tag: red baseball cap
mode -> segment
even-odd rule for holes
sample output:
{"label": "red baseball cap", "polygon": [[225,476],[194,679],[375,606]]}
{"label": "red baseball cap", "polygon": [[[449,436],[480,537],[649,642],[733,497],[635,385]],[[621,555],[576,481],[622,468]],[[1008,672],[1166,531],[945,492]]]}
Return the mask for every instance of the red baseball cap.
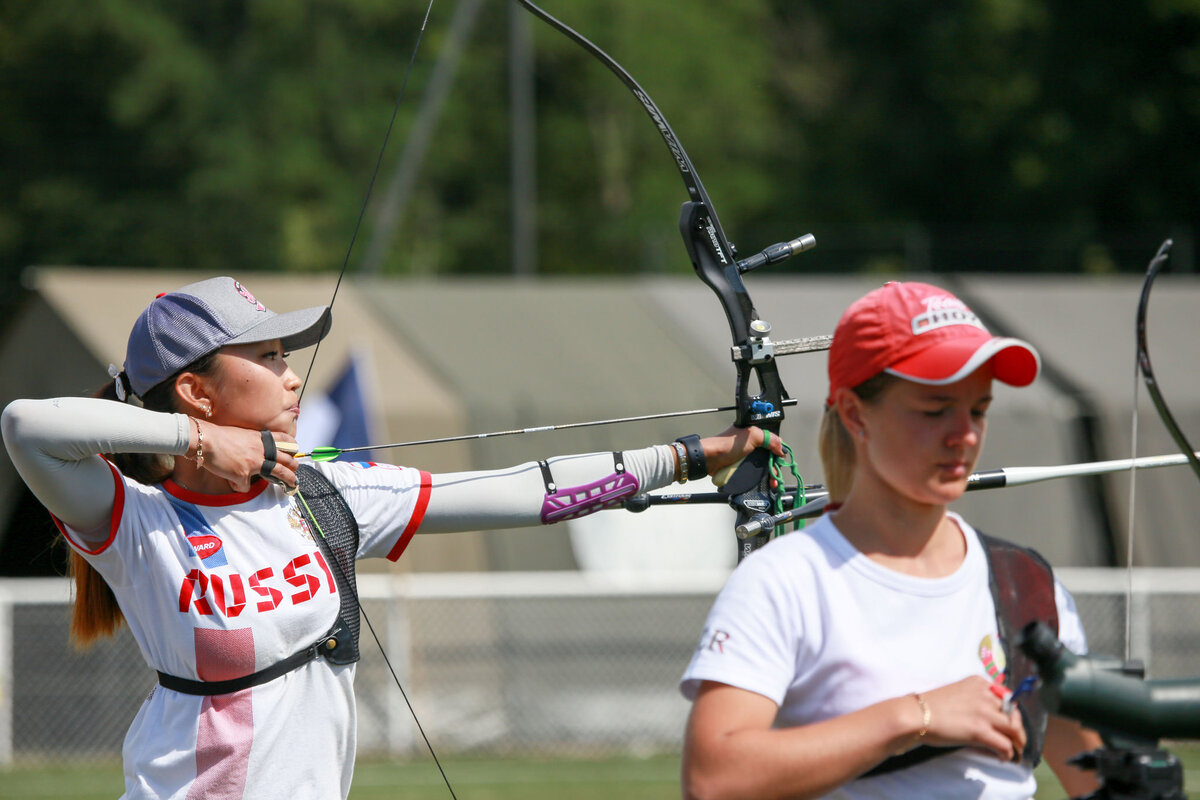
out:
{"label": "red baseball cap", "polygon": [[1041,362],[1035,347],[1020,339],[992,336],[966,304],[944,289],[918,282],[890,282],[852,303],[836,326],[828,362],[830,389],[826,403],[829,407],[837,390],[843,386],[852,388],[882,372],[927,385],[946,385],[964,378],[989,361],[995,378],[1016,387],[1029,385],[1037,376]]}

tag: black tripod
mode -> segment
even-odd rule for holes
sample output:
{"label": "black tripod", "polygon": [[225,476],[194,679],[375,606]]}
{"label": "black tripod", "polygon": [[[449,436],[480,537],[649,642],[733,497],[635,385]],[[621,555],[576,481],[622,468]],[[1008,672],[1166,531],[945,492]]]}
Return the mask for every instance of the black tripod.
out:
{"label": "black tripod", "polygon": [[1200,679],[1161,681],[1143,681],[1141,666],[1075,655],[1063,647],[1050,627],[1036,621],[1022,630],[1020,647],[1037,665],[1042,680],[1041,699],[1048,711],[1077,720],[1101,733],[1105,747],[1077,756],[1070,762],[1081,768],[1096,771],[1102,788],[1080,800],[1185,800],[1182,765],[1174,754],[1158,746],[1160,738],[1200,739]]}
{"label": "black tripod", "polygon": [[1177,757],[1169,751],[1155,747],[1112,747],[1106,742],[1105,748],[1082,754],[1071,759],[1071,763],[1083,769],[1095,771],[1101,781],[1101,788],[1080,800],[1187,800],[1183,790],[1183,768]]}

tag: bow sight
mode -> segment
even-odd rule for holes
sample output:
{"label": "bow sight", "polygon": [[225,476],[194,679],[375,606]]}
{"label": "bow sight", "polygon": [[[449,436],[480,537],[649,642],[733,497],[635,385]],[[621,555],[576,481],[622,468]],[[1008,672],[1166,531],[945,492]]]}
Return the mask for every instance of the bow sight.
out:
{"label": "bow sight", "polygon": [[1019,646],[1037,665],[1042,681],[1041,700],[1049,712],[1076,720],[1100,733],[1106,747],[1076,756],[1071,762],[1083,769],[1095,771],[1102,782],[1102,788],[1088,797],[1099,800],[1184,800],[1182,766],[1175,755],[1158,746],[1160,739],[1200,739],[1200,679],[1144,680],[1141,663],[1075,655],[1063,646],[1052,629],[1040,622],[1033,622],[1021,632]]}

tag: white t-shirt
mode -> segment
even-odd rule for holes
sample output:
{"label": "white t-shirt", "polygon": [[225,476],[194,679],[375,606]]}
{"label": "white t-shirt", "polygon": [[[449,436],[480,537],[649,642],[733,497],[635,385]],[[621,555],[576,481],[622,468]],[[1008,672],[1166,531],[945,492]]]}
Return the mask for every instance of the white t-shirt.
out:
{"label": "white t-shirt", "polygon": [[[295,499],[263,480],[243,494],[207,495],[192,493],[170,481],[149,487],[123,477],[115,468],[116,496],[109,538],[100,546],[90,545],[61,524],[70,545],[85,556],[113,590],[146,663],[158,671],[193,680],[226,680],[264,669],[316,642],[333,624],[341,604],[333,574],[298,510]],[[123,745],[127,799],[174,800],[243,798],[293,800],[344,798],[350,789],[355,751],[356,721],[353,687],[354,665],[334,666],[319,658],[267,684],[216,697],[191,696],[156,686],[133,722]],[[315,466],[338,487],[359,523],[359,557],[381,556],[397,560],[420,523],[431,491],[429,473],[386,465],[328,463]]]}
{"label": "white t-shirt", "polygon": [[[961,566],[951,575],[934,579],[918,578],[887,569],[856,550],[826,515],[805,530],[778,538],[745,559],[730,577],[711,610],[703,634],[679,687],[687,699],[693,699],[702,681],[715,681],[761,694],[779,705],[775,727],[793,727],[833,718],[907,693],[928,691],[976,674],[989,679],[1005,667],[988,580],[987,556],[973,528],[954,513],[949,514],[966,536],[967,554]],[[1018,800],[1033,796],[1036,783],[1028,766],[1002,763],[994,757],[963,749],[913,767],[849,783],[828,795],[839,800],[922,798]],[[1072,598],[1056,579],[1060,640],[1075,653],[1086,653],[1086,639]]]}

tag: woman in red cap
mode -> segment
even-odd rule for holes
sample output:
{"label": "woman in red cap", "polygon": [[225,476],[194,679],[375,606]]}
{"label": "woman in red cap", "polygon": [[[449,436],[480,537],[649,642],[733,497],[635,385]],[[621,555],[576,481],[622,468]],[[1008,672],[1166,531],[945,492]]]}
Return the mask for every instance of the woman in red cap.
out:
{"label": "woman in red cap", "polygon": [[[551,458],[498,471],[442,475],[376,463],[315,464],[318,493],[292,495],[300,466],[286,447],[294,441],[301,381],[286,363],[287,350],[314,345],[330,328],[329,310],[323,306],[275,315],[232,277],[205,280],[159,296],[143,312],[130,333],[123,370],[112,369],[105,399],[15,400],[2,413],[3,440],[23,480],[50,511],[69,546],[77,588],[72,635],[83,644],[126,624],[159,682],[132,723],[123,748],[127,800],[214,798],[346,798],[354,766],[356,721],[353,686],[359,612],[349,575],[356,557],[399,558],[415,533],[542,525],[596,511],[634,493],[709,473],[738,460],[764,441],[761,431],[748,429],[629,451]],[[314,513],[318,497],[345,513]],[[346,548],[329,548],[335,536]]]}
{"label": "woman in red cap", "polygon": [[[827,515],[803,532],[781,537],[747,558],[735,571],[715,603],[680,690],[693,702],[685,743],[683,781],[688,798],[996,798],[1026,800],[1034,794],[1033,766],[1043,754],[1072,797],[1096,788],[1094,777],[1065,764],[1067,758],[1102,745],[1098,736],[1065,719],[1047,719],[1028,683],[1018,684],[1030,667],[1019,652],[1004,651],[1019,613],[1054,622],[1065,646],[1082,653],[1087,646],[1074,602],[1038,555],[980,534],[947,506],[962,495],[982,449],[993,380],[1024,387],[1036,377],[1040,361],[1034,347],[1017,339],[993,337],[964,303],[944,290],[923,283],[889,283],[851,304],[836,328],[828,364],[830,385],[819,448],[831,501]],[[989,577],[1018,584],[1024,608],[993,597]]]}

